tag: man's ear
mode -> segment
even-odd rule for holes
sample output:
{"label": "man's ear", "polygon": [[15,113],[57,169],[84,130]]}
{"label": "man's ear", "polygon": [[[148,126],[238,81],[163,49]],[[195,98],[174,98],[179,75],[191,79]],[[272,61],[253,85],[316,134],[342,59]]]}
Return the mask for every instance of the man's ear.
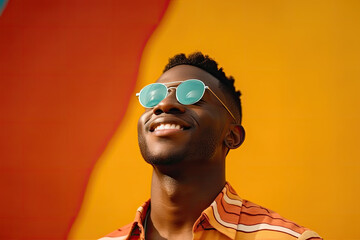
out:
{"label": "man's ear", "polygon": [[245,131],[242,125],[238,124],[231,124],[230,127],[229,132],[224,141],[226,146],[230,149],[235,149],[239,147],[243,142],[245,138]]}

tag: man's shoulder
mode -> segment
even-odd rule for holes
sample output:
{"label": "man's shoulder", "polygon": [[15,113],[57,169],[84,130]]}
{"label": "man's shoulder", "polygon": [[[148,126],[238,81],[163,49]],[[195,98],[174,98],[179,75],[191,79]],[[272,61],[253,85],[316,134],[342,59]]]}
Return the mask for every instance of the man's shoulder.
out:
{"label": "man's shoulder", "polygon": [[242,207],[241,212],[244,216],[242,217],[246,218],[246,216],[257,217],[262,220],[266,222],[269,221],[275,221],[280,220],[280,221],[285,223],[289,223],[293,225],[300,226],[295,223],[291,221],[286,219],[276,212],[274,211],[259,205],[248,200],[242,200]]}
{"label": "man's shoulder", "polygon": [[126,239],[126,238],[129,234],[132,229],[134,223],[130,223],[114,231],[99,239],[97,240],[121,240]]}
{"label": "man's shoulder", "polygon": [[243,229],[251,229],[248,227],[252,226],[255,230],[255,227],[258,231],[262,229],[266,231],[273,231],[281,233],[295,237],[300,240],[310,239],[315,240],[321,238],[317,233],[306,228],[294,222],[283,217],[278,213],[247,200],[242,200],[242,208],[240,216],[239,223],[243,226],[247,226]]}

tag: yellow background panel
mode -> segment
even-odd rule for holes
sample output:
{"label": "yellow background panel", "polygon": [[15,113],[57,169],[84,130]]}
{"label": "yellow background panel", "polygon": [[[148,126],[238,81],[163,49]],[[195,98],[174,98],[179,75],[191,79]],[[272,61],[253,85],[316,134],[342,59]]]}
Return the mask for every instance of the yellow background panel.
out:
{"label": "yellow background panel", "polygon": [[[242,197],[269,208],[294,221],[316,231],[327,240],[344,239],[360,239],[357,228],[360,217],[359,197],[360,193],[360,148],[359,144],[360,126],[360,69],[360,2],[335,0],[275,1],[262,0],[250,1],[179,0],[172,2],[161,24],[149,41],[143,55],[136,91],[140,90],[143,85],[153,82],[158,78],[169,57],[180,52],[188,53],[198,50],[208,54],[221,64],[226,73],[235,77],[237,87],[243,92],[243,123],[247,134],[244,144],[237,150],[231,152],[227,160],[227,178]],[[128,223],[133,219],[137,207],[149,198],[151,167],[144,163],[138,149],[136,128],[137,120],[143,110],[137,102],[134,92],[126,117],[96,166],[91,178],[81,212],[71,232],[70,239],[95,239]]]}

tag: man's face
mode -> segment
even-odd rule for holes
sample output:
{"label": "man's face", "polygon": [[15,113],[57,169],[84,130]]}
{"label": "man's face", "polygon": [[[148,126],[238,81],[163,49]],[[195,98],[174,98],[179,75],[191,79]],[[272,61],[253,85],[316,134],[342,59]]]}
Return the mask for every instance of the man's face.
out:
{"label": "man's face", "polygon": [[[206,161],[215,161],[222,158],[226,149],[224,145],[224,140],[228,127],[232,120],[230,115],[212,93],[206,90],[202,99],[198,102],[192,105],[183,105],[178,102],[175,95],[175,89],[171,89],[169,95],[156,106],[153,108],[147,108],[144,113],[139,119],[138,124],[138,139],[141,152],[144,158],[148,163],[156,165],[167,165],[190,161],[194,164]],[[166,83],[196,79],[203,81],[205,85],[210,87],[221,100],[226,104],[226,100],[224,94],[219,88],[220,82],[214,77],[202,69],[188,65],[179,65],[168,70],[159,78],[157,82],[162,83]],[[180,83],[175,83],[166,86],[169,87],[176,87]]]}

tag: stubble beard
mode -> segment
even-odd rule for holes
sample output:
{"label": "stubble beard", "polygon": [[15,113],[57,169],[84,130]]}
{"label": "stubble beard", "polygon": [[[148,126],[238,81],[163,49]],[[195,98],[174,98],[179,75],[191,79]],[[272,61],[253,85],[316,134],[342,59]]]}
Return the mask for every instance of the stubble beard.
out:
{"label": "stubble beard", "polygon": [[153,166],[169,166],[178,164],[183,162],[187,159],[191,159],[193,163],[204,161],[211,159],[214,155],[219,142],[218,143],[220,136],[216,136],[214,129],[208,130],[207,134],[203,134],[199,140],[192,142],[188,143],[186,147],[183,147],[183,151],[173,151],[170,149],[166,149],[163,154],[155,154],[150,150],[151,144],[147,143],[144,137],[138,134],[138,142],[141,153],[145,161]]}

